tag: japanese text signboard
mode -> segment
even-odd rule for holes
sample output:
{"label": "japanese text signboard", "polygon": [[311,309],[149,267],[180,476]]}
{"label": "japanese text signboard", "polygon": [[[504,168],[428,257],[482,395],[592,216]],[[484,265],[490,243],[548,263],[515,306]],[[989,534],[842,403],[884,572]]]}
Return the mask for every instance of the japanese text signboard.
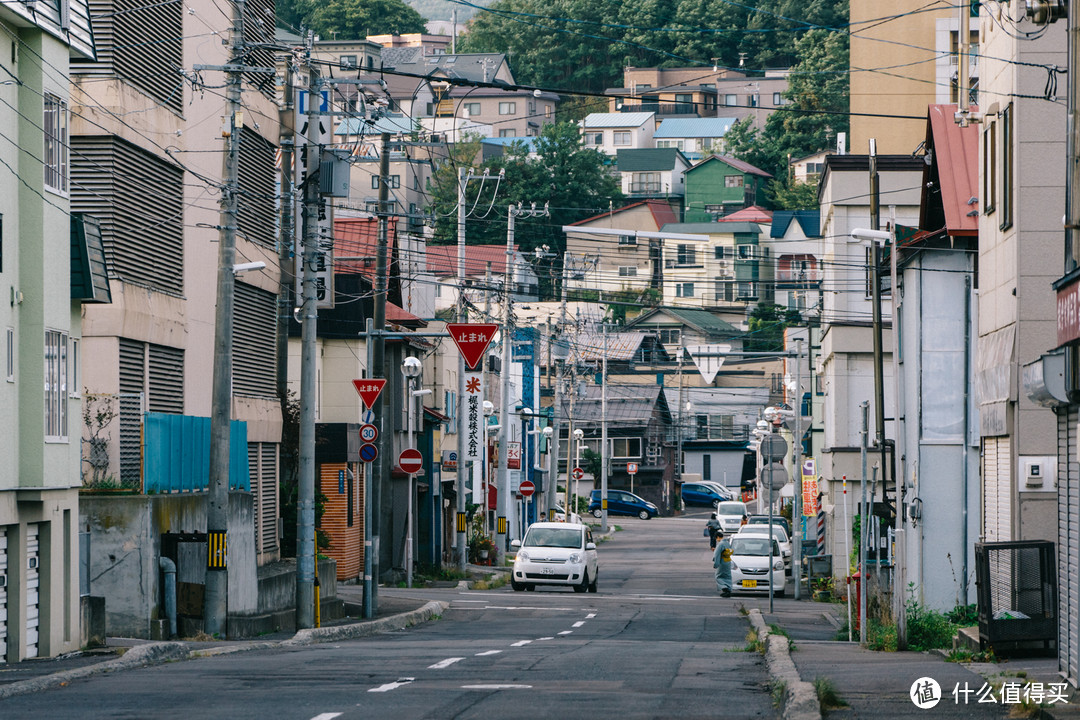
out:
{"label": "japanese text signboard", "polygon": [[499,328],[499,324],[489,323],[451,323],[446,326],[451,337],[457,346],[465,362],[467,369],[476,368],[480,363],[492,339]]}
{"label": "japanese text signboard", "polygon": [[507,465],[508,469],[517,470],[521,469],[521,442],[507,442]]}
{"label": "japanese text signboard", "polygon": [[804,516],[808,517],[812,517],[816,515],[818,510],[818,493],[819,489],[817,480],[815,460],[809,457],[803,459],[802,468],[802,511]]}
{"label": "japanese text signboard", "polygon": [[386,379],[356,379],[352,381],[355,388],[367,408],[373,408],[386,383]]}
{"label": "japanese text signboard", "polygon": [[465,452],[464,461],[481,461],[485,441],[484,434],[485,428],[483,420],[482,404],[484,395],[483,376],[481,372],[470,372],[465,374],[465,402],[464,425],[462,429],[465,433]]}

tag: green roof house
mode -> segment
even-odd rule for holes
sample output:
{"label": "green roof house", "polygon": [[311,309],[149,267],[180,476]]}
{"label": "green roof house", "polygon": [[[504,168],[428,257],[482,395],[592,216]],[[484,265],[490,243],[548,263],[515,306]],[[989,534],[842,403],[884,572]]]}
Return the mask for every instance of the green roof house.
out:
{"label": "green roof house", "polygon": [[749,206],[766,204],[765,190],[766,182],[773,177],[768,173],[748,163],[726,156],[712,155],[693,166],[685,173],[685,223],[709,222]]}

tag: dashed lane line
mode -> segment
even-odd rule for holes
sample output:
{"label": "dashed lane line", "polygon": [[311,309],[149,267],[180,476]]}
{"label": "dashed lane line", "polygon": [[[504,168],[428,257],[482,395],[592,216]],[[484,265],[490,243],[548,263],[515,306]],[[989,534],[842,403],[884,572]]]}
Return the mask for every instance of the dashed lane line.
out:
{"label": "dashed lane line", "polygon": [[465,659],[464,657],[451,657],[429,666],[428,669],[444,669],[452,665]]}
{"label": "dashed lane line", "polygon": [[477,684],[475,685],[465,685],[461,686],[462,689],[473,690],[493,690],[516,689],[530,689],[533,687],[529,685],[509,684]]}
{"label": "dashed lane line", "polygon": [[597,614],[595,613],[590,613],[586,615],[586,619],[591,619],[595,618]]}
{"label": "dashed lane line", "polygon": [[565,630],[567,631],[562,631],[557,634],[559,635],[568,635],[573,633],[573,631],[571,630]]}
{"label": "dashed lane line", "polygon": [[576,621],[572,626],[572,627],[577,628],[582,627],[585,623],[585,621]]}
{"label": "dashed lane line", "polygon": [[402,678],[397,681],[374,688],[370,688],[367,692],[387,692],[407,685],[413,682],[416,678]]}
{"label": "dashed lane line", "polygon": [[522,647],[526,645],[531,644],[534,640],[521,640],[511,644],[511,647]]}
{"label": "dashed lane line", "polygon": [[310,720],[332,720],[338,717],[343,714],[340,712],[334,712],[332,713],[323,713],[316,716]]}
{"label": "dashed lane line", "polygon": [[503,652],[502,650],[491,650],[483,652],[477,653],[474,655],[477,657],[489,656],[499,654]]}

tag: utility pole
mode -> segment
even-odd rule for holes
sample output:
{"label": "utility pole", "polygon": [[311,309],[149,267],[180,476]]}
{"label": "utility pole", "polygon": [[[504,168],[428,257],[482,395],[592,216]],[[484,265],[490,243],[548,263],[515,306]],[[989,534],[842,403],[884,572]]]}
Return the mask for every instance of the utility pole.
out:
{"label": "utility pole", "polygon": [[[610,473],[610,454],[608,444],[607,404],[608,388],[607,357],[608,359],[607,326],[606,322],[602,327],[603,343],[602,370],[601,379],[602,383],[601,394],[601,457],[602,461],[601,480],[601,498],[606,498],[608,490],[608,480]],[[601,533],[608,533],[608,515],[606,503],[601,502]]]}
{"label": "utility pole", "polygon": [[[368,372],[372,378],[386,379],[385,339],[387,288],[388,284],[387,275],[388,218],[387,209],[389,178],[389,135],[383,132],[380,137],[380,155],[378,199],[378,233],[376,249],[376,275],[374,288],[373,327],[374,335],[373,365]],[[381,573],[381,534],[384,517],[382,510],[384,487],[389,476],[393,442],[387,437],[388,424],[386,420],[390,410],[390,393],[384,389],[373,408],[378,435],[382,442],[382,449],[372,466],[372,578],[371,582],[373,609],[378,610],[378,586]]]}
{"label": "utility pole", "polygon": [[214,358],[212,382],[210,467],[207,506],[208,561],[205,580],[204,631],[211,636],[225,637],[227,633],[227,555],[232,377],[235,241],[238,219],[239,152],[243,125],[242,102],[242,77],[245,47],[244,32],[245,0],[236,0],[230,42],[230,64],[225,68],[227,76],[227,148],[224,160],[215,322]]}
{"label": "utility pole", "polygon": [[303,186],[304,192],[302,275],[300,416],[299,439],[299,478],[297,524],[297,628],[312,628],[315,623],[315,549],[314,468],[316,373],[315,364],[317,333],[316,281],[319,247],[319,219],[320,205],[318,180],[321,149],[318,144],[320,92],[318,74],[311,62],[311,39],[309,35],[306,51],[308,77],[306,159],[306,168]]}
{"label": "utility pole", "polygon": [[867,641],[866,612],[867,603],[868,577],[866,570],[868,526],[868,519],[866,513],[867,496],[866,490],[867,455],[869,435],[869,418],[868,401],[863,401],[860,405],[862,412],[862,425],[860,449],[861,459],[861,497],[859,513],[860,525],[859,570],[859,605],[858,612],[860,632],[860,645],[865,646]]}
{"label": "utility pole", "polygon": [[[466,471],[465,455],[466,451],[465,433],[462,428],[466,418],[465,384],[465,361],[459,352],[458,357],[458,386],[457,409],[458,428],[457,441],[456,525],[457,568],[464,573],[467,561]],[[459,167],[458,176],[459,187],[457,213],[457,271],[459,290],[457,319],[459,323],[467,322],[465,290],[465,248],[466,232],[465,197],[467,177],[465,167]]]}
{"label": "utility pole", "polygon": [[[887,456],[885,433],[883,362],[883,352],[880,267],[881,255],[877,241],[871,239],[871,288],[875,401],[875,439],[881,457],[883,497],[885,495]],[[870,138],[869,168],[870,178],[870,213],[871,229],[878,232],[880,223],[880,192],[875,139]]]}
{"label": "utility pole", "polygon": [[[794,455],[793,470],[795,477],[795,485],[793,515],[793,524],[794,542],[792,562],[792,568],[794,583],[794,590],[793,594],[795,601],[800,599],[802,547],[803,534],[802,475],[802,430],[801,426],[802,412],[801,368],[802,358],[802,338],[796,340],[796,352],[795,361],[796,365],[794,403],[794,436],[793,447]],[[809,327],[806,333],[809,340]]]}

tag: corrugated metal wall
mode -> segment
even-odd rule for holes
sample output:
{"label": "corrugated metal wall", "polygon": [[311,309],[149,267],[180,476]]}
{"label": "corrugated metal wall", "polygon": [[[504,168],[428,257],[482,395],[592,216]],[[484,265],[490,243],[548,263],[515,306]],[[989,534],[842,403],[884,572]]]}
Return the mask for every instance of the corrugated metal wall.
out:
{"label": "corrugated metal wall", "polygon": [[357,579],[363,566],[363,487],[357,465],[350,463],[326,463],[319,466],[319,488],[326,499],[319,529],[330,537],[330,547],[323,552],[337,562],[337,580]]}
{"label": "corrugated metal wall", "polygon": [[1011,481],[1010,436],[983,438],[982,476],[983,480],[983,530],[986,542],[1008,541],[1012,539],[1011,526]]}
{"label": "corrugated metal wall", "polygon": [[1080,679],[1080,465],[1077,454],[1078,408],[1074,405],[1058,411],[1058,475],[1057,479],[1058,507],[1058,536],[1057,547],[1059,590],[1058,629],[1058,649],[1059,669],[1072,684],[1076,685]]}

